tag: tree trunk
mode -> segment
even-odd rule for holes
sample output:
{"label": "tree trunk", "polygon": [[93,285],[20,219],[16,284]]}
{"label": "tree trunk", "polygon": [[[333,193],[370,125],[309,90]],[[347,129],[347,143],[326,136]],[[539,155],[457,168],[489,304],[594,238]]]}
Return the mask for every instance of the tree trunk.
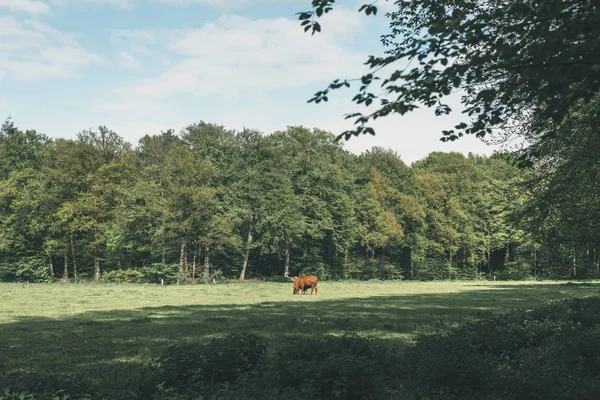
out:
{"label": "tree trunk", "polygon": [[94,261],[95,269],[94,278],[96,282],[100,282],[101,278],[101,274],[100,257],[99,250],[98,246],[95,247],[94,256]]}
{"label": "tree trunk", "polygon": [[245,278],[245,273],[246,273],[249,256],[250,248],[253,238],[252,231],[252,227],[250,227],[248,233],[245,252],[243,265],[242,268],[240,275],[239,280],[243,281]]}
{"label": "tree trunk", "polygon": [[284,271],[284,275],[282,275],[286,278],[289,277],[289,267],[290,257],[289,248],[286,248],[285,252]]}
{"label": "tree trunk", "polygon": [[209,247],[208,245],[204,245],[203,252],[204,250],[204,267],[203,265],[204,273],[204,279],[208,281],[210,277],[210,273],[209,256]]}
{"label": "tree trunk", "polygon": [[73,262],[73,277],[76,282],[77,280],[77,268],[75,251],[74,244],[73,236],[72,235],[70,241],[71,247],[71,251]]}
{"label": "tree trunk", "polygon": [[68,281],[69,280],[68,265],[68,255],[67,250],[65,250],[64,257],[64,264],[63,275],[63,279],[64,281]]}
{"label": "tree trunk", "polygon": [[164,233],[163,233],[161,241],[161,248],[162,256],[161,261],[163,265],[166,265],[166,249],[165,238]]}
{"label": "tree trunk", "polygon": [[347,278],[347,272],[348,254],[348,249],[345,249],[344,256],[344,260],[343,277],[346,278]]}
{"label": "tree trunk", "polygon": [[371,249],[371,260],[373,261],[375,258],[375,247],[374,245]]}
{"label": "tree trunk", "polygon": [[186,248],[184,252],[184,273],[187,275],[189,275],[189,270],[187,256],[187,245]]}
{"label": "tree trunk", "polygon": [[55,275],[54,276],[53,262],[51,254],[48,254],[49,262],[49,274],[51,279],[53,280]]}
{"label": "tree trunk", "polygon": [[191,278],[194,279],[195,279],[196,275],[196,264],[197,248],[194,252],[193,259],[192,267],[192,271]]}
{"label": "tree trunk", "polygon": [[180,249],[180,274],[182,274],[182,276],[185,272],[184,268],[185,266],[185,248],[186,246],[185,241],[182,241]]}

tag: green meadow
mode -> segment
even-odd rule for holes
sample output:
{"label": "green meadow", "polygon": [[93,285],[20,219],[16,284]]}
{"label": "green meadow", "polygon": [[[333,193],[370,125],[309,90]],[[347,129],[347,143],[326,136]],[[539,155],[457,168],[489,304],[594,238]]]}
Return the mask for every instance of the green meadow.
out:
{"label": "green meadow", "polygon": [[466,322],[487,313],[498,314],[515,309],[533,309],[549,301],[596,294],[600,285],[596,283],[579,284],[553,282],[320,282],[318,295],[292,295],[292,284],[249,282],[212,285],[178,286],[111,284],[0,284],[0,388],[11,386],[20,390],[36,391],[74,387],[87,393],[97,393],[100,398],[144,398],[137,387],[146,379],[153,360],[169,351],[172,346],[191,348],[231,334],[256,334],[265,339],[271,353],[287,343],[296,342],[309,347],[313,341],[326,337],[350,334],[377,339],[386,346],[400,350],[411,344],[417,335],[430,333]]}

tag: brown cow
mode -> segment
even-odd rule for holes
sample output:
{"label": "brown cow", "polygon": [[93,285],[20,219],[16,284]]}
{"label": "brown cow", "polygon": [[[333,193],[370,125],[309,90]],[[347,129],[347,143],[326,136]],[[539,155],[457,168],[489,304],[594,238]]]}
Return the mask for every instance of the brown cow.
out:
{"label": "brown cow", "polygon": [[315,276],[303,276],[301,277],[297,277],[293,285],[293,295],[298,294],[301,290],[305,295],[308,288],[312,288],[310,294],[312,295],[314,290],[315,296],[317,293],[317,288],[318,278]]}

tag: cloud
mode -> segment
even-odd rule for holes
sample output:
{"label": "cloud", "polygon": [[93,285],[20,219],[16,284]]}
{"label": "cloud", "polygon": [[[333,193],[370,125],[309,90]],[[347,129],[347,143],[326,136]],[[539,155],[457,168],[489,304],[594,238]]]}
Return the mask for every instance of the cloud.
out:
{"label": "cloud", "polygon": [[226,12],[236,9],[239,9],[247,6],[259,4],[266,4],[297,3],[303,7],[310,6],[310,4],[303,0],[153,0],[156,2],[168,5],[177,6],[187,6],[196,4],[199,5],[214,7]]}
{"label": "cloud", "polygon": [[252,95],[284,89],[301,87],[346,75],[354,76],[364,71],[364,55],[351,52],[342,45],[351,41],[352,34],[362,29],[361,16],[355,12],[336,10],[326,16],[327,29],[319,35],[311,36],[303,32],[297,21],[285,18],[252,20],[248,18],[235,15],[225,15],[213,22],[196,29],[140,31],[111,31],[113,40],[130,46],[132,52],[135,44],[161,55],[160,59],[165,67],[162,73],[147,78],[123,90],[128,93],[159,98],[178,93],[206,96],[243,94]]}
{"label": "cloud", "polygon": [[129,9],[133,8],[135,1],[133,0],[81,0],[88,3],[91,3],[101,5],[107,5],[122,8]]}
{"label": "cloud", "polygon": [[50,12],[50,8],[44,3],[40,1],[28,0],[0,0],[0,8],[6,8],[11,11],[24,12],[32,14],[41,14]]}
{"label": "cloud", "polygon": [[124,51],[120,51],[118,55],[119,62],[119,66],[126,69],[135,69],[139,68],[139,64],[135,57],[128,53]]}
{"label": "cloud", "polygon": [[51,77],[69,77],[76,76],[79,68],[100,61],[100,57],[84,49],[73,34],[62,32],[38,21],[32,20],[20,21],[13,17],[0,17],[0,69],[5,70],[5,79],[28,80],[33,80]]}
{"label": "cloud", "polygon": [[93,4],[101,6],[110,6],[118,8],[126,9],[130,9],[134,8],[137,0],[51,0],[54,5],[63,7],[69,5]]}
{"label": "cloud", "polygon": [[158,2],[166,4],[176,5],[180,5],[199,4],[212,6],[220,8],[236,8],[241,7],[247,5],[253,4],[256,0],[157,0]]}
{"label": "cloud", "polygon": [[[425,157],[432,151],[440,151],[445,152],[456,151],[466,155],[470,152],[481,154],[490,155],[496,150],[500,150],[500,146],[491,146],[472,135],[465,136],[456,141],[450,142],[444,142],[440,140],[443,130],[449,129],[461,122],[468,122],[468,117],[461,113],[463,109],[458,95],[452,95],[445,100],[453,109],[452,114],[436,117],[432,108],[423,107],[402,116],[395,114],[372,121],[369,125],[375,129],[376,135],[364,135],[352,137],[347,141],[343,140],[346,149],[358,154],[374,146],[395,149],[406,163],[411,163]],[[344,99],[334,104],[325,104],[313,105],[313,118],[297,121],[306,126],[313,126],[330,131],[337,135],[347,130],[354,128],[354,119],[344,120],[344,114],[356,111],[367,113],[375,110],[371,107],[362,107],[350,102],[347,94],[337,93],[332,94],[332,98],[339,97]]]}

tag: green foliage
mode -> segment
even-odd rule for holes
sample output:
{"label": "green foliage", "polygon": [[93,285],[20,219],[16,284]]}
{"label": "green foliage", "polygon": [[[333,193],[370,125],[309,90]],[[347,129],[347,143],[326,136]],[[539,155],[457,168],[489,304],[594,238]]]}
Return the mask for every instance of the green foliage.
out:
{"label": "green foliage", "polygon": [[419,262],[415,263],[414,269],[416,277],[420,280],[426,281],[437,280],[443,280],[450,279],[450,272],[448,266],[448,260],[440,257],[434,258],[427,258]]}
{"label": "green foliage", "polygon": [[207,390],[214,390],[222,384],[233,383],[242,378],[249,379],[260,374],[262,363],[266,357],[267,345],[264,339],[253,334],[243,334],[233,333],[221,339],[214,339],[204,346],[184,345],[177,345],[168,349],[163,357],[157,359],[158,375],[165,386],[198,393]]}
{"label": "green foliage", "polygon": [[40,257],[29,257],[18,260],[16,274],[17,280],[35,282],[49,282],[50,280],[48,260]]}
{"label": "green foliage", "polygon": [[177,346],[169,349],[157,362],[156,378],[165,382],[161,385],[170,389],[172,393],[219,393],[219,397],[230,396],[237,398],[243,392],[262,398],[267,393],[294,393],[300,396],[311,396],[319,398],[348,398],[352,396],[368,399],[384,398],[385,388],[390,385],[389,376],[394,373],[396,353],[372,338],[363,338],[353,334],[336,337],[329,336],[312,339],[309,347],[297,341],[287,341],[273,354],[267,356],[268,344],[264,338],[251,334],[232,334],[220,339],[213,339],[205,346]]}
{"label": "green foliage", "polygon": [[345,274],[345,278],[357,280],[369,280],[373,279],[386,280],[403,280],[403,272],[400,267],[390,262],[390,260],[383,257],[375,260],[353,257],[351,257],[344,266]]}
{"label": "green foliage", "polygon": [[50,282],[48,259],[37,257],[25,257],[15,262],[0,263],[0,281],[35,282]]}
{"label": "green foliage", "polygon": [[358,398],[371,399],[384,398],[385,391],[392,381],[388,377],[395,376],[396,354],[388,348],[372,338],[366,338],[353,334],[349,334],[338,338],[332,336],[312,339],[309,346],[295,342],[289,343],[277,352],[265,373],[265,380],[280,390],[294,389],[304,396],[319,398]]}
{"label": "green foliage", "polygon": [[[9,121],[4,125],[0,148],[11,153],[10,165],[0,179],[0,280],[43,281],[72,278],[110,282],[191,283],[238,278],[242,275],[264,277],[313,274],[323,280],[338,279],[477,279],[486,274],[506,279],[526,279],[530,274],[540,278],[595,277],[600,265],[600,240],[595,229],[599,189],[593,175],[597,164],[583,153],[586,148],[595,149],[592,106],[583,106],[560,126],[564,132],[549,149],[536,143],[532,148],[570,162],[552,166],[552,179],[532,188],[523,184],[545,178],[544,159],[536,160],[532,169],[519,169],[516,156],[498,155],[490,157],[434,152],[408,167],[396,152],[376,147],[357,157],[346,151],[330,132],[294,126],[267,136],[252,130],[237,132],[203,122],[189,126],[176,136],[172,130],[141,138],[136,149],[107,127],[82,132],[76,141],[62,139],[50,140],[33,132],[21,132]],[[585,190],[559,191],[566,183],[575,182],[578,169],[588,171]],[[588,143],[567,144],[568,132],[584,125]],[[178,265],[178,272],[163,270],[161,265]],[[573,265],[579,266],[579,275],[569,273]],[[577,204],[573,207],[556,206],[557,202]],[[583,217],[573,210],[586,210]]]}
{"label": "green foliage", "polygon": [[108,283],[161,283],[161,278],[165,284],[172,284],[177,282],[179,275],[179,265],[175,264],[165,265],[156,263],[149,266],[142,267],[138,269],[115,270],[104,273],[103,280]]}
{"label": "green foliage", "polygon": [[410,376],[409,387],[415,392],[431,398],[505,398],[560,399],[593,398],[600,385],[600,381],[594,372],[599,367],[600,297],[551,302],[546,306],[531,312],[514,312],[501,316],[489,316],[472,323],[434,335],[421,337],[414,346],[407,351],[401,375],[405,377]]}
{"label": "green foliage", "polygon": [[526,261],[520,260],[521,261],[507,262],[505,265],[506,271],[505,269],[505,274],[508,279],[515,280],[523,280],[528,278],[532,276],[531,272],[532,268],[530,264]]}
{"label": "green foliage", "polygon": [[16,281],[16,267],[15,263],[7,262],[1,262],[0,265],[0,281],[5,282],[9,282]]}
{"label": "green foliage", "polygon": [[[346,118],[355,118],[356,128],[341,134],[347,138],[361,134],[374,134],[373,128],[367,125],[370,121],[396,113],[403,115],[423,105],[435,108],[435,115],[443,115],[453,111],[445,99],[456,91],[464,92],[461,101],[469,120],[444,131],[445,140],[454,140],[464,134],[489,135],[494,128],[506,128],[510,131],[525,131],[541,121],[561,122],[580,100],[587,101],[599,92],[600,86],[598,79],[598,13],[593,1],[567,2],[559,0],[506,2],[463,0],[426,0],[422,1],[392,0],[396,7],[389,15],[391,30],[380,39],[385,48],[382,56],[370,56],[366,64],[371,68],[368,73],[357,79],[336,79],[327,88],[316,93],[309,102],[327,101],[331,91],[350,86],[353,81],[361,82],[353,101],[366,106],[378,104],[374,112],[349,114]],[[298,13],[305,31],[321,32],[321,25],[316,21],[334,7],[335,0],[312,1],[313,10]],[[359,8],[368,15],[376,12],[376,3]],[[381,70],[390,71],[388,76],[381,76]]]}
{"label": "green foliage", "polygon": [[90,395],[86,394],[79,394],[75,395],[66,393],[64,390],[56,390],[33,393],[26,391],[16,391],[10,388],[4,388],[3,392],[0,392],[0,400],[32,400],[39,399],[62,400],[90,400],[94,398]]}

